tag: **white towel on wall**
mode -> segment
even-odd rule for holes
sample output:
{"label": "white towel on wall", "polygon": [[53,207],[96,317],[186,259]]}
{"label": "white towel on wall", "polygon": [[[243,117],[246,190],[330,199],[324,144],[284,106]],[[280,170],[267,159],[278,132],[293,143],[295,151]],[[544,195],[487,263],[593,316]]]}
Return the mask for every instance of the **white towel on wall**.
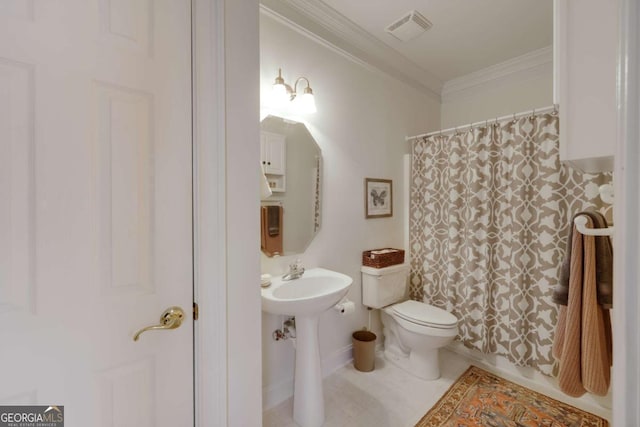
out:
{"label": "white towel on wall", "polygon": [[260,177],[261,187],[261,199],[263,200],[267,198],[272,195],[272,191],[270,187],[262,166],[261,164],[260,167],[260,171],[261,179]]}

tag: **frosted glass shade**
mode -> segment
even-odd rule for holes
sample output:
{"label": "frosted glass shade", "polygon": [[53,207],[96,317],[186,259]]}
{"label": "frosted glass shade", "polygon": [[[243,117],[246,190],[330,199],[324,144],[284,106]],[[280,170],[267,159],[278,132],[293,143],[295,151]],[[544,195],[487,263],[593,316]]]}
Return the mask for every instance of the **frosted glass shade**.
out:
{"label": "frosted glass shade", "polygon": [[295,107],[298,113],[305,114],[314,113],[317,111],[314,96],[312,93],[306,93],[297,96],[294,101],[295,103]]}
{"label": "frosted glass shade", "polygon": [[290,100],[290,96],[287,92],[287,90],[284,84],[274,84],[272,88],[271,101],[272,107],[277,108],[286,108]]}

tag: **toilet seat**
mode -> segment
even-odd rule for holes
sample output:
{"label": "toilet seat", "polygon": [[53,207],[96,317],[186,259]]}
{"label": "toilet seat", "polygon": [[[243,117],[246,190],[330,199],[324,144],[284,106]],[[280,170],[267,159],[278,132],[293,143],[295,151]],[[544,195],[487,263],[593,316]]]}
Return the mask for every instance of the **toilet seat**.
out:
{"label": "toilet seat", "polygon": [[409,300],[404,302],[392,305],[389,310],[395,315],[404,320],[420,326],[425,326],[438,329],[451,329],[457,327],[457,318],[452,314],[442,309],[427,304],[412,300]]}

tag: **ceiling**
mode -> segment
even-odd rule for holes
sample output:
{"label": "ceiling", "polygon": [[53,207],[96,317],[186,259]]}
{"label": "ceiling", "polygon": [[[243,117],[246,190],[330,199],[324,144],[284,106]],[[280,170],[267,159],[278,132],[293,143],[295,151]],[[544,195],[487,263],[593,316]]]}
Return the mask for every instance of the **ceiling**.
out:
{"label": "ceiling", "polygon": [[[544,47],[551,46],[553,37],[553,0],[345,0],[323,0],[326,4],[422,68],[429,71],[444,82]],[[412,10],[416,10],[428,19],[434,26],[414,40],[402,42],[385,32],[386,27]]]}
{"label": "ceiling", "polygon": [[[444,83],[451,80],[544,48],[551,46],[553,39],[553,0],[261,0],[263,12],[269,13],[308,31],[346,52],[408,83],[440,96]],[[416,38],[407,42],[401,42],[385,32],[385,28],[412,10],[418,11],[434,25],[429,30]]]}

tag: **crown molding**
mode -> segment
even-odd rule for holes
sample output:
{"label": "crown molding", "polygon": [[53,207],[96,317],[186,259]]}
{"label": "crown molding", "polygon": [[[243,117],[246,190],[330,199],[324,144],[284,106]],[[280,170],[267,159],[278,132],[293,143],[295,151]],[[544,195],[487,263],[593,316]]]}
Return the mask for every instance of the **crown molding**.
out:
{"label": "crown molding", "polygon": [[423,69],[369,33],[325,3],[317,0],[261,0],[261,10],[288,22],[301,29],[305,29],[308,35],[312,35],[323,44],[328,43],[349,57],[355,58],[439,100],[444,82],[431,73]]}
{"label": "crown molding", "polygon": [[316,34],[286,18],[270,9],[263,4],[260,4],[260,13],[265,16],[266,16],[284,26],[308,38],[318,44],[335,53],[344,57],[348,60],[365,68],[372,72],[377,72],[387,76],[387,74],[382,72],[377,68],[362,60],[358,57],[317,36]]}
{"label": "crown molding", "polygon": [[443,103],[470,95],[487,86],[505,82],[518,80],[523,81],[539,77],[546,74],[553,73],[553,50],[552,46],[548,46],[474,72],[448,81],[443,86],[441,95]]}

